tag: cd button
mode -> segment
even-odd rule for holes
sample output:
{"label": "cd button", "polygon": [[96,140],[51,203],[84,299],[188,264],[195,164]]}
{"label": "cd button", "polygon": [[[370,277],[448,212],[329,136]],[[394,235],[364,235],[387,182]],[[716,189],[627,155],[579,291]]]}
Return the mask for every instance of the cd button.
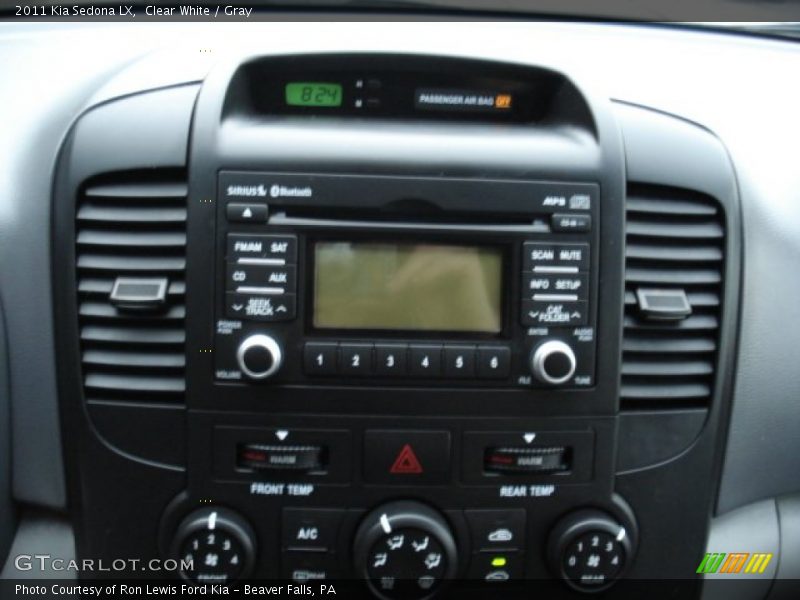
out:
{"label": "cd button", "polygon": [[510,348],[503,346],[478,346],[477,372],[478,377],[486,379],[500,379],[508,377],[510,373],[511,353]]}
{"label": "cd button", "polygon": [[370,344],[343,344],[339,345],[340,351],[340,373],[350,375],[363,376],[372,374],[372,354],[373,346]]}
{"label": "cd button", "polygon": [[408,346],[401,344],[376,344],[375,348],[376,354],[376,374],[384,376],[404,376],[407,372],[407,356]]}
{"label": "cd button", "polygon": [[296,266],[275,266],[245,265],[234,263],[227,263],[227,286],[229,290],[235,290],[239,287],[256,287],[280,290],[287,292],[293,292],[296,287]]}
{"label": "cd button", "polygon": [[419,377],[437,377],[441,375],[441,361],[442,345],[410,345],[410,371],[411,375]]}
{"label": "cd button", "polygon": [[463,378],[475,377],[475,346],[463,345],[447,345],[444,352],[445,362],[444,373],[446,377]]}

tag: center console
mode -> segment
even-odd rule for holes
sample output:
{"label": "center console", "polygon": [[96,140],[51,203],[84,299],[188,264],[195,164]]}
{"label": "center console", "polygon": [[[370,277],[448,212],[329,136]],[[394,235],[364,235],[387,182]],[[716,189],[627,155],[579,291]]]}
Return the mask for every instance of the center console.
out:
{"label": "center console", "polygon": [[[617,473],[622,460],[640,465],[659,461],[646,440],[662,426],[648,421],[639,438],[620,414],[623,312],[637,297],[624,293],[626,164],[620,125],[609,101],[595,98],[555,69],[464,59],[385,54],[259,57],[222,63],[192,92],[173,90],[173,102],[188,107],[182,147],[135,142],[127,164],[87,167],[91,135],[103,130],[103,108],[83,118],[65,149],[58,183],[69,199],[54,218],[77,221],[56,244],[75,265],[57,277],[57,286],[78,291],[79,306],[63,306],[64,339],[81,350],[61,379],[79,407],[65,410],[65,427],[75,430],[74,465],[93,457],[95,469],[73,472],[82,553],[106,555],[134,551],[184,561],[179,576],[190,582],[228,584],[252,579],[354,583],[353,593],[388,598],[426,598],[455,589],[524,595],[533,581],[555,581],[551,598],[608,589],[636,566],[638,577],[652,577],[660,550],[653,547],[659,509],[642,482],[626,486]],[[97,222],[112,216],[136,220],[147,234],[105,256]],[[149,525],[123,539],[102,537],[102,525],[148,494]],[[679,414],[666,429],[672,451],[689,442],[698,413]],[[687,469],[698,474],[712,465],[713,444]],[[144,169],[156,154],[168,165],[154,174]],[[703,523],[708,494],[688,522]],[[145,427],[146,436],[132,436],[121,423]],[[670,306],[653,307],[658,315],[670,326]],[[113,331],[98,318],[119,318]]]}

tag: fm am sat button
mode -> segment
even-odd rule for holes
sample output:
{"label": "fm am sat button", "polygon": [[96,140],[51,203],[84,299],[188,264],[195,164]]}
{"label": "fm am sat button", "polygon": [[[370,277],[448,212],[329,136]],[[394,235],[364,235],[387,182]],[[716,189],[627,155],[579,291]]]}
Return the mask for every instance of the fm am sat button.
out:
{"label": "fm am sat button", "polygon": [[481,510],[466,510],[465,515],[471,531],[473,549],[477,551],[494,551],[499,549],[510,550],[523,550],[525,542],[526,513],[524,509],[493,510]]}
{"label": "fm am sat button", "polygon": [[443,431],[367,430],[364,435],[364,478],[371,483],[413,484],[418,483],[443,483],[449,480],[451,459],[450,454],[450,432]]}
{"label": "fm am sat button", "polygon": [[263,203],[228,203],[226,206],[226,217],[229,222],[242,223],[252,222],[257,223],[263,223],[267,220],[268,209],[267,205]]}
{"label": "fm am sat button", "polygon": [[267,295],[230,292],[226,292],[226,316],[235,319],[243,319],[266,322],[275,322],[291,320],[296,317],[296,298],[294,294]]}
{"label": "fm am sat button", "polygon": [[261,235],[229,234],[227,240],[227,256],[229,261],[235,261],[241,264],[269,264],[274,265],[295,263],[297,255],[297,237],[290,235]]}
{"label": "fm am sat button", "polygon": [[522,300],[522,312],[521,319],[523,325],[530,326],[536,325],[558,327],[567,327],[585,325],[588,319],[586,301],[526,300]]}
{"label": "fm am sat button", "polygon": [[284,508],[282,522],[282,546],[284,550],[306,550],[322,552],[334,550],[338,536],[338,530],[345,511],[334,509],[324,509]]}

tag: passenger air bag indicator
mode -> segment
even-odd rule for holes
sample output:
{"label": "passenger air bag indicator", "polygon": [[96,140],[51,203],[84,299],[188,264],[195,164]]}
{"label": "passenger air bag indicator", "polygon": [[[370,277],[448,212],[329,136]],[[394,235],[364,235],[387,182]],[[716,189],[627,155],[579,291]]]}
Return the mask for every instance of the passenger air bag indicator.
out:
{"label": "passenger air bag indicator", "polygon": [[415,91],[415,108],[426,110],[457,110],[480,111],[507,111],[512,108],[513,98],[511,94],[471,90],[466,90],[431,88],[420,88]]}

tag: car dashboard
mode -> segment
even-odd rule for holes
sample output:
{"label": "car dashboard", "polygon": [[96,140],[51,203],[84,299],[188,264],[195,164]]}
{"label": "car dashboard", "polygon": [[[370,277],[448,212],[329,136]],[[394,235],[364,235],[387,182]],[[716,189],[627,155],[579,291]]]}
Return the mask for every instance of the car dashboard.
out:
{"label": "car dashboard", "polygon": [[[2,25],[1,95],[0,181],[0,400],[7,402],[9,472],[1,473],[0,489],[20,513],[2,525],[11,557],[29,553],[47,530],[80,559],[188,561],[169,577],[193,584],[282,581],[303,585],[344,587],[349,597],[526,596],[535,588],[550,597],[695,597],[790,598],[800,575],[800,498],[796,356],[800,246],[797,154],[800,49],[792,43],[666,26],[588,23],[274,23],[237,24],[145,24]],[[118,571],[52,575],[92,579],[163,580],[164,571],[140,571],[128,563]],[[731,553],[746,553],[741,583],[723,561]],[[3,577],[30,577],[9,559]]]}

